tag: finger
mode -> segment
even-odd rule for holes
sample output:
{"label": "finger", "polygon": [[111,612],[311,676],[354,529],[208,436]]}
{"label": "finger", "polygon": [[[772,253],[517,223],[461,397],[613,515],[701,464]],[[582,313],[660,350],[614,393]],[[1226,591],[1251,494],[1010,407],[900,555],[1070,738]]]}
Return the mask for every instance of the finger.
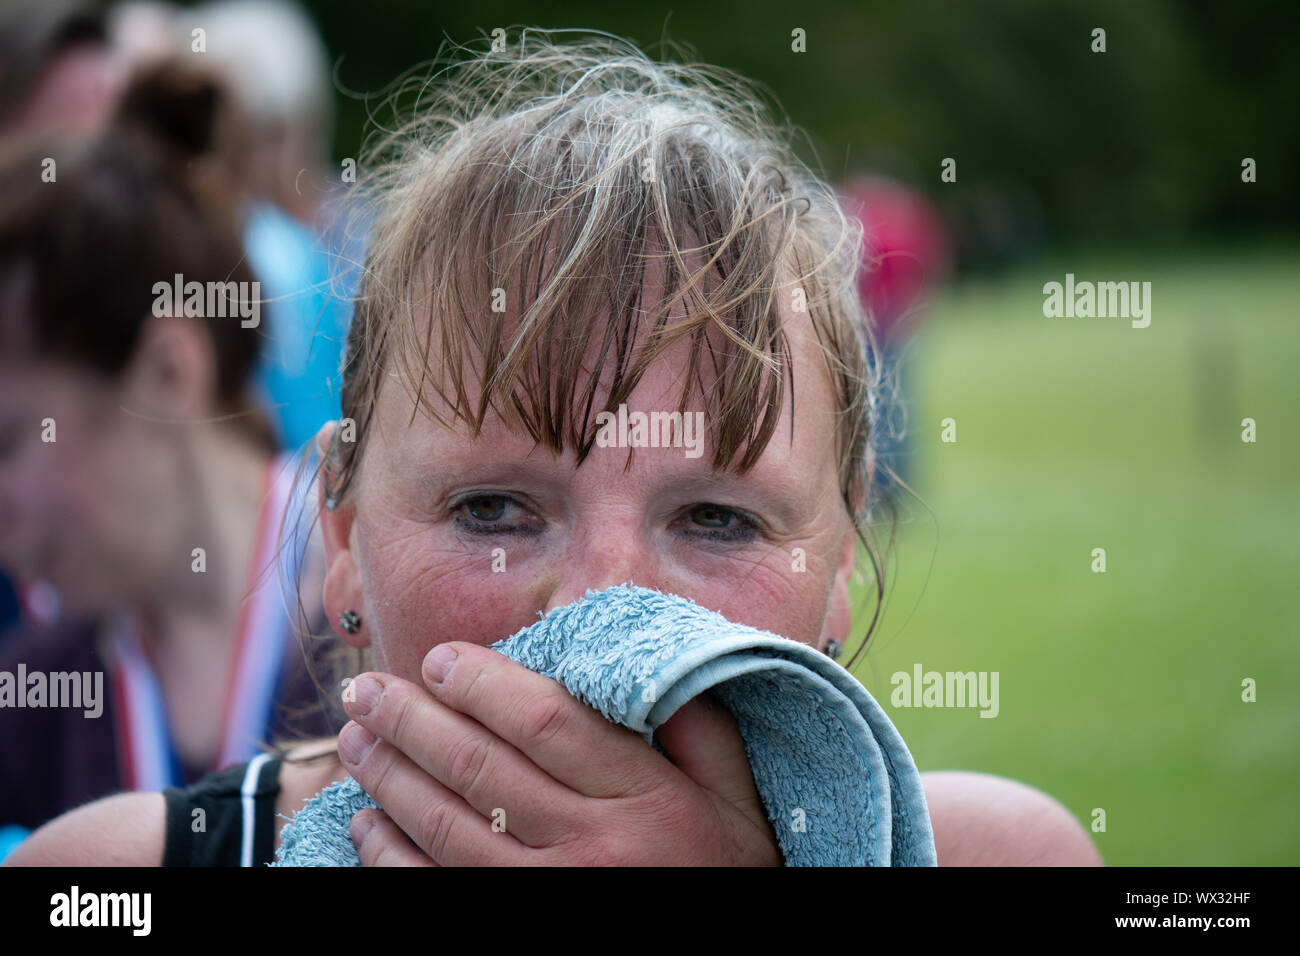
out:
{"label": "finger", "polygon": [[687,702],[656,730],[656,737],[673,763],[698,785],[720,796],[761,826],[767,827],[768,820],[755,784],[752,771],[735,718],[727,709],[706,693]]}
{"label": "finger", "polygon": [[[425,657],[424,680],[438,700],[480,723],[518,749],[527,758],[564,786],[590,797],[612,797],[632,795],[661,784],[662,772],[655,773],[662,761],[639,737],[577,700],[558,682],[533,672],[489,648],[462,642],[450,642],[438,646]],[[455,656],[440,673],[436,667],[442,655],[451,651]]]}
{"label": "finger", "polygon": [[441,865],[518,865],[524,862],[525,849],[509,832],[494,832],[489,822],[462,799],[408,759],[403,753],[357,724],[351,722],[344,727],[339,739],[339,756],[348,771],[421,851]]}
{"label": "finger", "polygon": [[508,822],[510,832],[527,847],[542,847],[561,842],[573,833],[569,822],[581,814],[581,795],[565,788],[511,745],[480,723],[435,700],[425,689],[389,674],[369,673],[361,675],[349,686],[357,689],[345,701],[345,707],[356,722],[391,744],[416,765],[459,796],[485,819]]}
{"label": "finger", "polygon": [[353,816],[350,827],[352,838],[362,866],[438,866],[435,862],[417,848],[402,830],[383,812],[375,810],[364,810]]}

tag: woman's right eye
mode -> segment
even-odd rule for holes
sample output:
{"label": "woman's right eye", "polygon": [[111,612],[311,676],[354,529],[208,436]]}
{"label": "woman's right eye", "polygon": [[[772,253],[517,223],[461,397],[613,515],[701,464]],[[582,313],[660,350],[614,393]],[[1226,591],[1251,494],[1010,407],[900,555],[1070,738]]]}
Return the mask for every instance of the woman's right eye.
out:
{"label": "woman's right eye", "polygon": [[[510,497],[498,494],[475,494],[460,501],[452,509],[457,515],[457,525],[472,533],[501,534],[534,533],[537,529],[518,521],[524,514],[524,509]],[[514,524],[510,523],[511,519],[516,520]]]}

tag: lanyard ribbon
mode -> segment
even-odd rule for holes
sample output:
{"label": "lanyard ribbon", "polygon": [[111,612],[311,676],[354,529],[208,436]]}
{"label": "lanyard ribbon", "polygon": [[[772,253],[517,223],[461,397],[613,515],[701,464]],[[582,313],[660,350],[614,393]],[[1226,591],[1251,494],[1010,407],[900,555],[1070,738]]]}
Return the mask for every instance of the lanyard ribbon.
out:
{"label": "lanyard ribbon", "polygon": [[[294,633],[293,617],[285,601],[286,584],[296,583],[307,538],[298,525],[285,537],[286,563],[276,560],[281,538],[281,516],[293,523],[302,512],[286,515],[286,509],[295,494],[293,457],[281,454],[268,466],[253,556],[239,618],[223,708],[221,740],[213,771],[252,758],[271,724],[276,684]],[[181,787],[186,784],[169,734],[167,713],[161,686],[145,654],[138,633],[124,613],[114,618],[112,636],[116,666],[112,681],[119,704],[115,711],[122,776],[128,789],[158,791],[168,786]],[[282,577],[287,562],[288,578]]]}

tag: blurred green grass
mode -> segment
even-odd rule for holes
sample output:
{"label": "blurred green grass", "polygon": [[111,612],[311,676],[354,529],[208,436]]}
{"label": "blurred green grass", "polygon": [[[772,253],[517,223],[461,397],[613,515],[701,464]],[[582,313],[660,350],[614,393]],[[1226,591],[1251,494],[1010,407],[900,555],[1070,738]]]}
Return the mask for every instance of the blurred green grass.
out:
{"label": "blurred green grass", "polygon": [[[1094,808],[1104,808],[1106,829],[1092,836],[1110,865],[1296,865],[1300,860],[1300,606],[1296,602],[1300,522],[1300,248],[1276,243],[1259,247],[1207,248],[1177,257],[1135,251],[1045,259],[1000,278],[964,282],[938,297],[908,351],[904,372],[909,398],[908,478],[923,503],[904,497],[897,552],[890,559],[886,611],[857,674],[898,725],[921,770],[968,769],[1009,776],[1046,790],[1090,827]],[[1117,318],[1044,318],[1042,285],[1068,273],[1079,279],[1152,281],[1152,322],[1145,330]],[[990,720],[969,709],[894,708],[889,675],[917,664],[936,671],[999,671],[1000,714]],[[940,420],[956,419],[957,442],[940,443]],[[1257,421],[1257,443],[1241,442],[1241,420]],[[1107,573],[1091,572],[1094,547],[1106,548]],[[1240,700],[1247,676],[1257,681],[1257,702]],[[863,588],[855,621],[860,632],[868,619]]]}

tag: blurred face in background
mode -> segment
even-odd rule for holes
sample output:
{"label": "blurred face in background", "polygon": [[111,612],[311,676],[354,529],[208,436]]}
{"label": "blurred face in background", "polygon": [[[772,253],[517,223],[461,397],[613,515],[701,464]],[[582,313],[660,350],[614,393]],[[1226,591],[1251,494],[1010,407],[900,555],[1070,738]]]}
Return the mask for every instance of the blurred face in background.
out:
{"label": "blurred face in background", "polygon": [[183,561],[188,567],[193,543],[186,540],[188,502],[177,444],[188,425],[162,423],[154,419],[180,418],[198,383],[186,375],[186,351],[203,347],[179,327],[167,328],[149,322],[128,372],[116,382],[66,361],[30,359],[0,352],[0,567],[24,584],[43,579],[57,588],[64,612],[92,613],[144,592]]}
{"label": "blurred face in background", "polygon": [[[0,565],[21,583],[43,580],[57,588],[64,611],[93,612],[140,599],[209,599],[205,576],[190,573],[193,548],[204,547],[226,579],[243,571],[246,545],[237,543],[246,502],[256,511],[251,470],[270,440],[259,434],[253,449],[243,388],[258,358],[261,337],[225,312],[203,319],[160,301],[155,285],[182,273],[188,282],[229,281],[245,300],[256,291],[226,192],[208,187],[223,116],[220,88],[205,73],[162,61],[133,74],[108,126],[92,135],[64,131],[0,144]],[[57,179],[43,180],[44,157],[57,156]]]}
{"label": "blurred face in background", "polygon": [[125,65],[102,44],[88,41],[72,44],[56,52],[44,66],[39,78],[22,103],[0,126],[0,136],[40,132],[51,129],[88,130],[98,127],[106,120],[120,93],[125,74]]}

